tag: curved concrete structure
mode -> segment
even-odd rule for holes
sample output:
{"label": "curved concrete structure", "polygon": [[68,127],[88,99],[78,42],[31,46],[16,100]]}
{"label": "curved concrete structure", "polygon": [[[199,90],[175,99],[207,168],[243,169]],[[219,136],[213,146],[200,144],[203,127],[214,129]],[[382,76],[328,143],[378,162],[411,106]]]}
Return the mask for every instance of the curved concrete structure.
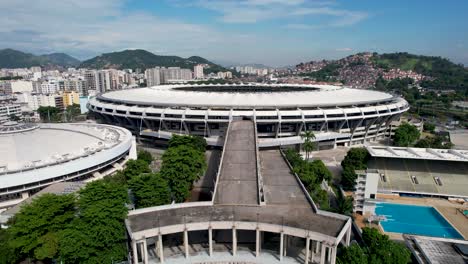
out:
{"label": "curved concrete structure", "polygon": [[75,124],[44,124],[11,126],[0,130],[0,208],[12,206],[43,188],[56,182],[80,180],[90,180],[102,177],[116,170],[129,156],[134,141],[130,132],[123,128],[105,125],[79,123]]}
{"label": "curved concrete structure", "polygon": [[[173,204],[130,211],[125,223],[130,237],[134,263],[211,263],[270,263],[282,261],[289,263],[335,263],[337,246],[341,243],[349,245],[351,230],[351,221],[349,217],[319,210],[297,176],[290,171],[290,167],[279,150],[269,150],[259,151],[254,123],[250,121],[234,121],[228,126],[220,165],[211,201]],[[238,254],[242,252],[251,252],[247,254]]]}
{"label": "curved concrete structure", "polygon": [[239,119],[249,119],[254,121],[257,127],[260,147],[287,145],[301,143],[300,133],[305,130],[314,130],[320,146],[360,144],[367,140],[383,137],[391,121],[398,119],[401,114],[409,109],[409,105],[404,99],[381,92],[326,85],[258,84],[231,84],[227,85],[168,85],[109,92],[99,95],[89,101],[88,107],[98,118],[107,123],[126,127],[138,135],[167,139],[174,133],[200,135],[206,137],[209,145],[223,145],[219,137],[223,135],[229,122]]}

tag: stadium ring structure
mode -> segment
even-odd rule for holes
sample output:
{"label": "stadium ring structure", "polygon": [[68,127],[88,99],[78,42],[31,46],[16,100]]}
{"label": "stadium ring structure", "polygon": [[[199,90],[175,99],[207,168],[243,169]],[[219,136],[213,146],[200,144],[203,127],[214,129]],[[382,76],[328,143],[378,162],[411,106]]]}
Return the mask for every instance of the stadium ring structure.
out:
{"label": "stadium ring structure", "polygon": [[362,144],[366,141],[382,138],[389,133],[389,124],[399,119],[402,114],[409,109],[409,105],[404,99],[382,92],[327,85],[267,84],[243,84],[203,85],[165,85],[128,90],[112,91],[97,95],[88,102],[88,109],[99,119],[106,123],[126,127],[141,138],[149,137],[166,140],[174,134],[187,134],[204,136],[210,146],[222,146],[223,142],[222,137],[231,121],[241,119],[253,120],[257,128],[259,140],[259,147],[270,147],[299,144],[303,142],[299,134],[306,130],[314,131],[319,149]]}
{"label": "stadium ring structure", "polygon": [[130,132],[124,128],[106,125],[81,123],[71,124],[24,124],[12,122],[0,126],[0,210],[7,208],[19,203],[40,190],[56,182],[69,181],[90,181],[101,178],[112,173],[116,170],[121,169],[123,164],[130,158],[136,158],[135,140]]}

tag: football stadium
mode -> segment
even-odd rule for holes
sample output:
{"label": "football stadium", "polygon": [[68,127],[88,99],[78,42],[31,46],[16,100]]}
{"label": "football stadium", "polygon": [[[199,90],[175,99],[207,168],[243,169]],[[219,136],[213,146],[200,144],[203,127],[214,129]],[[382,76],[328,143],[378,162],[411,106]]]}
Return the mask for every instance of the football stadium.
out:
{"label": "football stadium", "polygon": [[89,101],[88,108],[98,119],[105,123],[125,127],[141,138],[161,139],[161,143],[170,138],[173,133],[205,136],[209,145],[222,147],[224,134],[230,122],[234,120],[252,120],[257,128],[260,147],[302,144],[301,132],[308,130],[314,131],[319,149],[354,145],[382,138],[389,133],[389,124],[397,119],[409,109],[409,105],[404,99],[382,92],[327,85],[269,84],[243,84],[203,85],[166,85],[118,91],[110,91],[99,95]]}
{"label": "football stadium", "polygon": [[31,195],[54,183],[65,181],[88,181],[101,178],[121,168],[124,163],[131,157],[136,158],[136,148],[134,140],[130,132],[123,128],[112,126],[80,123],[72,124],[25,124],[13,122],[0,125],[0,176],[0,209],[10,207],[26,199]]}

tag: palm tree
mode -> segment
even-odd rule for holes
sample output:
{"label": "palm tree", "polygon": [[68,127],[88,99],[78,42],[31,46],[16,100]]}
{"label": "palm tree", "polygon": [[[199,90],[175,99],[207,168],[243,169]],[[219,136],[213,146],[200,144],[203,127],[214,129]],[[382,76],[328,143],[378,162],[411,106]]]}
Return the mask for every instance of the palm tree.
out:
{"label": "palm tree", "polygon": [[347,197],[342,194],[341,190],[338,190],[337,194],[336,195],[336,205],[335,212],[346,215],[351,215],[353,211],[353,201],[352,197]]}
{"label": "palm tree", "polygon": [[309,158],[310,152],[314,150],[315,146],[315,144],[312,140],[316,138],[314,133],[310,130],[307,130],[301,134],[301,138],[304,140],[303,147],[306,153],[306,160],[310,159]]}

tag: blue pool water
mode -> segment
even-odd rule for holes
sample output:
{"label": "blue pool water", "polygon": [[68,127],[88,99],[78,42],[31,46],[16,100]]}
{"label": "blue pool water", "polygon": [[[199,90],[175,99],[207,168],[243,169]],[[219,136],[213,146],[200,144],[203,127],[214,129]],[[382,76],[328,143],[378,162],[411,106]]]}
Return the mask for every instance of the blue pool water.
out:
{"label": "blue pool water", "polygon": [[462,239],[463,238],[433,207],[385,203],[377,203],[375,211],[377,215],[384,215],[387,219],[380,222],[385,232],[390,232],[410,234],[429,236]]}

